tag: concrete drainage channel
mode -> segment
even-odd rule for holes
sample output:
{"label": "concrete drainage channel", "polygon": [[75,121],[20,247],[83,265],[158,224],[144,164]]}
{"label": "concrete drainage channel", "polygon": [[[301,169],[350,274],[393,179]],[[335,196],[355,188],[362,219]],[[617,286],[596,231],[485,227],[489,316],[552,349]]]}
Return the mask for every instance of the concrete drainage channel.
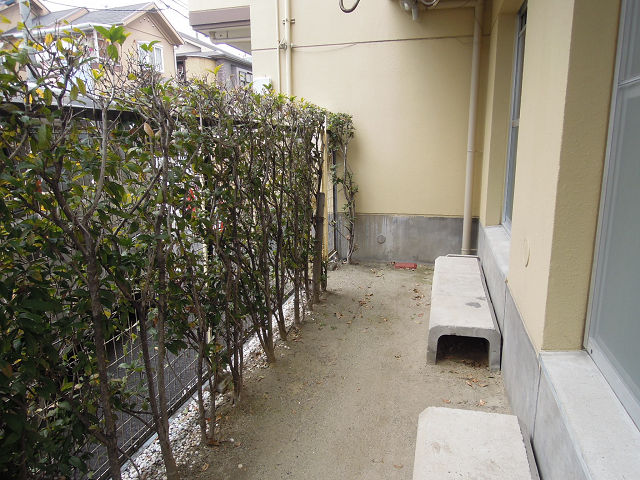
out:
{"label": "concrete drainage channel", "polygon": [[[413,475],[413,480],[471,478],[523,480],[538,480],[539,476],[530,444],[523,437],[517,416],[437,407],[429,407],[419,415]],[[436,258],[431,297],[432,301],[427,348],[427,363],[436,364],[439,339],[445,335],[454,335],[485,338],[489,346],[489,366],[492,371],[500,370],[501,335],[489,297],[478,257],[452,255]]]}

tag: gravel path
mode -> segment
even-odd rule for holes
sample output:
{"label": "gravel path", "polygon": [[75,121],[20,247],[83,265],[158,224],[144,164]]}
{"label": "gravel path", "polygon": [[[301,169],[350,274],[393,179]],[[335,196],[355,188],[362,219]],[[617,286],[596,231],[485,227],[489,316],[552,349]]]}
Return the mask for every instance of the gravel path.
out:
{"label": "gravel path", "polygon": [[239,405],[222,407],[219,421],[221,446],[210,448],[196,447],[182,460],[184,477],[205,480],[230,479],[299,479],[303,480],[382,479],[411,479],[418,414],[428,406],[445,406],[504,413],[509,412],[500,374],[488,372],[484,347],[474,342],[452,341],[444,347],[445,355],[436,365],[425,365],[432,268],[421,266],[415,271],[395,270],[389,265],[344,265],[329,273],[329,289],[323,300],[308,317],[300,329],[291,333],[288,343],[278,345],[278,362],[269,368],[260,361],[247,372],[245,392]]}

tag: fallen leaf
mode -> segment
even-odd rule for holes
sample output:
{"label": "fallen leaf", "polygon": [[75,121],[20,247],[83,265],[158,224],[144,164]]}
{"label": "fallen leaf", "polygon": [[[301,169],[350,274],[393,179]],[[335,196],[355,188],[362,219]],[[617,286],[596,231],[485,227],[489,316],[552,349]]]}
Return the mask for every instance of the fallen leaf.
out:
{"label": "fallen leaf", "polygon": [[482,406],[486,405],[486,401],[482,400],[481,399],[478,403],[478,406]]}
{"label": "fallen leaf", "polygon": [[352,322],[351,321],[347,321],[346,324],[351,324]]}
{"label": "fallen leaf", "polygon": [[448,404],[452,403],[451,402],[451,400],[447,399],[442,399],[442,402]]}
{"label": "fallen leaf", "polygon": [[489,385],[486,383],[482,383],[478,385],[481,387],[486,387]]}
{"label": "fallen leaf", "polygon": [[203,472],[205,471],[209,468],[209,464],[207,463],[206,463],[201,467],[201,471]]}
{"label": "fallen leaf", "polygon": [[393,464],[393,466],[397,469],[402,469],[403,467],[403,465],[402,464],[398,465],[397,464]]}
{"label": "fallen leaf", "polygon": [[466,384],[471,387],[473,386],[471,382],[468,380],[466,380]]}
{"label": "fallen leaf", "polygon": [[423,317],[424,313],[420,313],[419,312],[418,317]]}

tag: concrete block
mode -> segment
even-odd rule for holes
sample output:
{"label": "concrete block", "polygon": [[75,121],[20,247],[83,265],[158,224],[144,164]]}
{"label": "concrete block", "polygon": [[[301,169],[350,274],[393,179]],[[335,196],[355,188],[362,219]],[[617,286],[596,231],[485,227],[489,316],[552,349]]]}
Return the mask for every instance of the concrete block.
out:
{"label": "concrete block", "polygon": [[478,255],[481,260],[482,267],[488,290],[494,309],[497,321],[503,335],[504,320],[505,312],[506,282],[506,277],[508,269],[508,261],[510,246],[510,239],[504,229],[501,225],[488,227],[480,225],[478,233]]}
{"label": "concrete block", "polygon": [[525,426],[525,433],[531,437],[533,433],[540,373],[540,368],[536,351],[526,331],[520,315],[508,288],[507,287],[506,297],[505,316],[502,331],[503,348],[502,353],[502,373],[505,387],[513,413],[519,417]]}
{"label": "concrete block", "polygon": [[489,362],[490,370],[500,370],[501,344],[501,335],[485,292],[478,260],[474,257],[453,256],[436,258],[432,289],[427,352],[427,363],[436,363],[438,343],[441,336],[446,335],[453,335],[483,338],[489,342]]}
{"label": "concrete block", "polygon": [[[587,476],[582,465],[580,456],[576,452],[573,440],[562,419],[562,413],[554,397],[553,390],[545,375],[542,375],[540,381],[533,439],[533,447],[541,477],[545,480],[591,480],[591,477]],[[589,399],[581,399],[586,402]]]}
{"label": "concrete block", "polygon": [[452,409],[437,407],[429,407],[420,414],[418,425],[413,476],[413,480],[481,479],[486,480],[530,480],[538,478],[535,464],[531,464],[528,458],[525,445],[516,416],[467,410]]}
{"label": "concrete block", "polygon": [[[585,472],[582,476],[595,480],[606,480],[638,478],[640,474],[640,432],[614,393],[598,368],[586,351],[573,351],[569,352],[543,352],[540,356],[546,396],[552,395],[559,411],[558,417],[551,417],[553,409],[550,414],[538,414],[534,436],[541,449],[552,450],[554,445],[547,445],[546,432],[556,430],[566,438],[559,439],[563,442],[572,442],[576,453],[567,457],[574,462],[579,456],[579,465],[571,465],[572,469],[582,468]],[[554,454],[554,459],[561,463],[553,469],[564,468],[565,459]],[[541,399],[540,410],[545,399]],[[554,476],[548,478],[570,478]]]}

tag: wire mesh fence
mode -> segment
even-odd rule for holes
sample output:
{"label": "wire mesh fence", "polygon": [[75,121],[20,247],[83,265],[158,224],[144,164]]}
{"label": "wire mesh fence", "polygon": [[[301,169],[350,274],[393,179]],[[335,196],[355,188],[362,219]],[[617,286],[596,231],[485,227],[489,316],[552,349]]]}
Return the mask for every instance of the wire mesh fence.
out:
{"label": "wire mesh fence", "polygon": [[[141,364],[142,355],[139,324],[133,317],[128,329],[112,337],[107,343],[107,350],[110,358],[109,373],[110,378],[126,378],[128,390],[136,392],[133,413],[119,412],[117,422],[118,445],[122,452],[121,463],[123,463],[135,453],[153,433],[151,412],[146,405],[147,389],[147,380]],[[180,351],[177,355],[167,352],[166,362],[164,366],[166,393],[169,412],[173,414],[192,395],[196,385],[196,364],[197,352],[188,348]],[[95,479],[108,478],[108,461],[106,447],[100,444],[95,444],[90,447],[91,457],[89,465]],[[155,365],[157,358],[157,341],[152,335],[148,335],[151,355],[151,362]],[[154,373],[154,381],[157,382],[157,369]]]}

